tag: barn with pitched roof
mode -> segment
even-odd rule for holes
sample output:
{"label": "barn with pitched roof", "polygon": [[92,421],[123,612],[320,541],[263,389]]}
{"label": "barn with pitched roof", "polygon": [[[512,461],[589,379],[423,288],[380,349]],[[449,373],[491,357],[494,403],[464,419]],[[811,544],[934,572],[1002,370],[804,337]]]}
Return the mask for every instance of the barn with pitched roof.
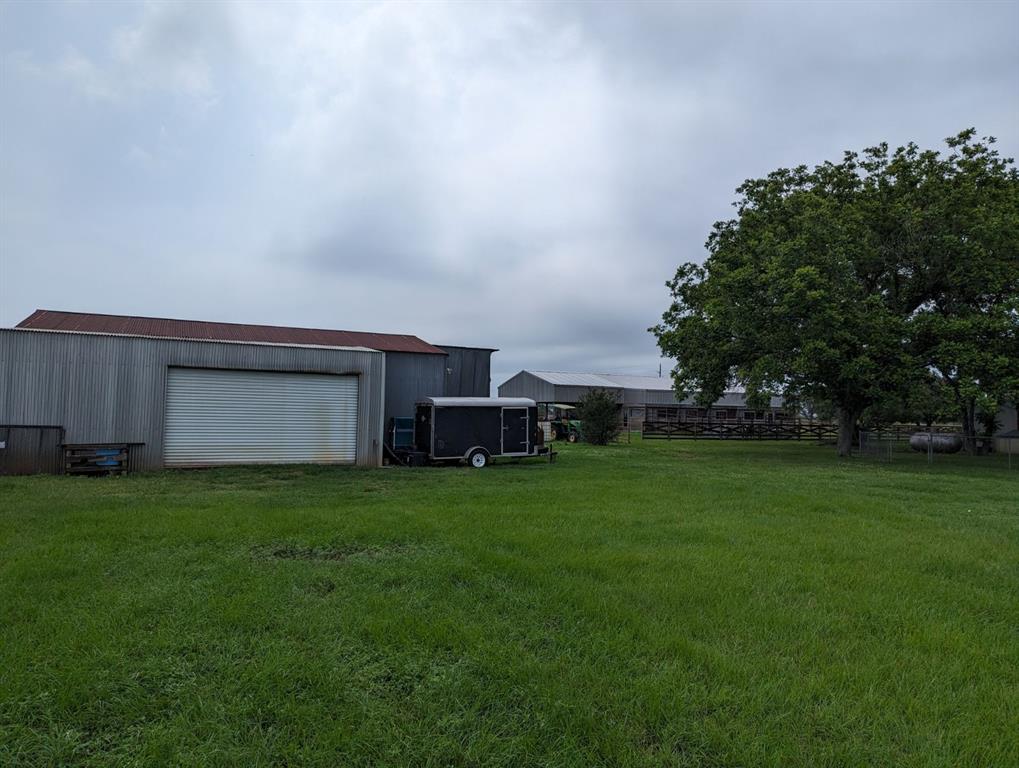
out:
{"label": "barn with pitched roof", "polygon": [[32,467],[31,455],[48,455],[57,439],[61,446],[115,447],[130,455],[130,469],[250,463],[338,463],[380,465],[388,420],[413,414],[416,401],[435,396],[488,396],[492,349],[437,346],[411,335],[38,310],[13,328],[0,330],[0,472]]}
{"label": "barn with pitched roof", "polygon": [[762,409],[748,408],[744,392],[736,390],[726,392],[709,408],[701,407],[692,397],[678,399],[670,377],[523,370],[510,378],[498,387],[499,396],[526,397],[545,405],[576,405],[584,395],[595,389],[603,390],[614,395],[619,406],[623,423],[635,429],[644,421],[692,421],[699,420],[726,421],[773,421],[784,416],[781,398],[773,397],[768,407]]}

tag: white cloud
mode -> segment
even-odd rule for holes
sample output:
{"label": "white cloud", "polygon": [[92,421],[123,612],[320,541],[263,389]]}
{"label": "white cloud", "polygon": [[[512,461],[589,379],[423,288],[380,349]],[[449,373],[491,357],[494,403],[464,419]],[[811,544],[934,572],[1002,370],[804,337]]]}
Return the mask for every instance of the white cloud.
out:
{"label": "white cloud", "polygon": [[121,95],[120,90],[107,74],[96,67],[92,60],[82,54],[72,47],[60,58],[56,65],[56,73],[64,78],[74,86],[77,90],[90,99],[102,101],[117,101]]}
{"label": "white cloud", "polygon": [[150,2],[142,6],[139,17],[132,23],[110,30],[107,38],[92,55],[86,55],[72,45],[57,62],[54,70],[87,98],[101,101],[116,102],[153,92],[182,96],[204,106],[215,105],[220,95],[216,82],[216,64],[222,65],[229,57],[234,42],[230,12],[218,3],[201,4],[165,2]]}
{"label": "white cloud", "polygon": [[[405,256],[450,280],[469,278],[481,280],[498,268],[501,285],[472,292],[488,303],[512,282],[526,295],[526,280],[566,274],[573,285],[594,292],[613,278],[584,268],[592,261],[611,257],[604,246],[620,238],[619,205],[615,191],[616,153],[611,132],[613,105],[598,61],[572,26],[544,28],[530,7],[518,6],[464,19],[459,8],[386,5],[350,15],[322,5],[302,9],[291,33],[280,19],[249,23],[249,30],[300,39],[300,47],[281,47],[265,73],[267,89],[286,104],[285,118],[268,139],[272,161],[263,186],[274,189],[283,184],[315,190],[314,196],[297,196],[278,212],[291,250],[304,237],[317,268],[347,272],[378,244],[366,240],[388,241],[391,226],[399,231]],[[263,39],[257,48],[278,46]]]}
{"label": "white cloud", "polygon": [[[202,318],[413,332],[438,342],[500,346],[498,373],[525,366],[650,372],[657,369],[656,349],[646,330],[666,306],[664,282],[679,262],[700,257],[712,221],[729,215],[733,189],[745,178],[784,164],[818,162],[877,141],[919,141],[927,147],[968,124],[999,135],[1006,155],[1017,152],[1019,64],[1016,5],[825,6],[823,13],[803,7],[649,3],[264,3],[161,3],[81,9],[45,4],[51,19],[18,27],[14,12],[5,21],[18,50],[4,58],[5,141],[0,203],[8,215],[0,244],[2,321],[15,322],[37,305]],[[86,98],[72,100],[33,64],[42,60]]]}
{"label": "white cloud", "polygon": [[135,88],[163,90],[180,93],[204,102],[215,102],[218,96],[213,73],[213,61],[219,52],[232,46],[232,33],[228,16],[219,10],[219,3],[197,4],[153,2],[146,5],[141,19],[137,24],[119,28],[113,36],[112,51],[116,63]]}

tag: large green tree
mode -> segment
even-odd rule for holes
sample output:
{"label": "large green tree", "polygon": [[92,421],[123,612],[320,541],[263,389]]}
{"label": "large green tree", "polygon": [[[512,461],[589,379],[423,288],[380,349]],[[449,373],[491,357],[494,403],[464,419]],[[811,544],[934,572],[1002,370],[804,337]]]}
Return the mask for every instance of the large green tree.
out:
{"label": "large green tree", "polygon": [[919,359],[934,372],[951,393],[970,448],[979,429],[978,413],[995,413],[1002,402],[1015,399],[1019,389],[1019,180],[1011,159],[1003,159],[994,151],[993,140],[975,141],[972,129],[947,140],[952,153],[943,158],[932,153],[908,153],[892,167],[915,189],[913,230],[924,234],[916,238],[926,247],[927,258],[919,263],[924,279],[924,299],[910,320],[911,339]]}
{"label": "large green tree", "polygon": [[856,425],[864,410],[907,395],[912,387],[935,373],[956,393],[959,411],[982,396],[1015,394],[1019,281],[1019,180],[1011,159],[1000,159],[991,139],[977,141],[971,129],[947,140],[948,152],[922,151],[914,143],[890,153],[887,144],[845,154],[841,162],[779,170],[739,186],[735,218],[716,223],[707,242],[708,256],[703,264],[684,263],[669,284],[673,302],[653,331],[664,354],[678,361],[673,376],[680,394],[696,391],[702,403],[715,400],[728,385],[744,384],[752,405],[777,392],[791,401],[828,402],[839,418],[838,453],[849,454]]}

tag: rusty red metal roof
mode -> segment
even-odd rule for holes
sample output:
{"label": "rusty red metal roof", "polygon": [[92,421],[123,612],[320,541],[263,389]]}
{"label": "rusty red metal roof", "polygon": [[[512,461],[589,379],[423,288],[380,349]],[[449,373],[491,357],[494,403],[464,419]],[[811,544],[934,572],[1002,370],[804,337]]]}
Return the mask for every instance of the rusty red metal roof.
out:
{"label": "rusty red metal roof", "polygon": [[300,328],[230,323],[69,312],[38,309],[15,327],[28,329],[207,340],[322,346],[358,346],[386,352],[403,352],[446,355],[443,350],[412,335],[390,334],[336,330]]}

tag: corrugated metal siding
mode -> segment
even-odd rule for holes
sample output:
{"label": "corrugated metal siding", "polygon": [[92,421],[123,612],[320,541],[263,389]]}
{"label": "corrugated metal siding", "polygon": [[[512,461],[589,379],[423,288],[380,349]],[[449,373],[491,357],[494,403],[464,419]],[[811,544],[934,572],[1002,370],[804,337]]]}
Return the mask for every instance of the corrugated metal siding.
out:
{"label": "corrugated metal siding", "polygon": [[607,387],[560,386],[555,386],[554,391],[553,402],[572,404],[579,402],[582,397],[595,389],[599,389],[612,395],[617,403],[623,403],[623,389],[611,389]]}
{"label": "corrugated metal siding", "polygon": [[[539,402],[556,402],[574,405],[587,393],[596,387],[614,393],[617,402],[633,405],[696,405],[692,396],[682,401],[677,400],[675,392],[671,388],[671,379],[666,378],[604,374],[587,374],[544,372],[533,372],[524,370],[515,375],[498,387],[499,396],[527,397]],[[742,392],[732,391],[723,394],[713,407],[739,408],[745,406],[745,396]],[[781,397],[772,397],[770,408],[779,409],[784,404]],[[580,385],[572,382],[587,381],[590,385]]]}
{"label": "corrugated metal siding", "polygon": [[60,474],[63,470],[63,431],[60,427],[42,426],[14,426],[0,425],[0,475],[49,474]]}
{"label": "corrugated metal siding", "polygon": [[449,346],[451,347],[442,347],[448,354],[446,365],[447,371],[445,376],[444,395],[451,397],[487,397],[491,395],[491,349]]}
{"label": "corrugated metal siding", "polygon": [[626,388],[622,390],[623,394],[623,402],[628,405],[643,405],[649,402],[649,397],[661,393],[652,391],[650,392],[644,389]]}
{"label": "corrugated metal siding", "polygon": [[356,456],[358,376],[169,368],[167,382],[164,457],[166,466],[195,466],[254,463],[355,463]]}
{"label": "corrugated metal siding", "polygon": [[135,338],[86,334],[0,329],[0,424],[44,424],[64,426],[67,443],[116,442],[139,442],[145,444],[132,449],[132,469],[150,469],[163,467],[164,402],[168,366],[249,370],[350,374],[359,375],[357,464],[375,466],[381,463],[383,397],[386,363],[383,353],[363,350]]}
{"label": "corrugated metal siding", "polygon": [[541,379],[526,371],[522,371],[512,377],[498,387],[498,396],[503,397],[526,397],[540,403],[556,402],[555,397],[555,387],[550,383]]}
{"label": "corrugated metal siding", "polygon": [[[619,403],[623,403],[623,390],[609,386],[599,386],[595,387],[563,384],[553,384],[541,376],[533,374],[528,371],[522,371],[499,386],[498,391],[500,396],[525,397],[540,403],[556,403],[573,404],[578,402],[583,395],[596,388],[609,392]],[[563,376],[580,376],[580,374],[563,374]],[[574,379],[565,377],[564,381]],[[606,381],[599,378],[598,381]]]}
{"label": "corrugated metal siding", "polygon": [[677,400],[675,392],[672,390],[665,391],[659,390],[644,390],[642,393],[644,397],[644,404],[663,405],[677,405],[680,401]]}
{"label": "corrugated metal siding", "polygon": [[414,416],[416,402],[426,397],[440,396],[444,393],[446,370],[446,357],[388,352],[386,358],[385,424],[392,418],[402,416]]}

